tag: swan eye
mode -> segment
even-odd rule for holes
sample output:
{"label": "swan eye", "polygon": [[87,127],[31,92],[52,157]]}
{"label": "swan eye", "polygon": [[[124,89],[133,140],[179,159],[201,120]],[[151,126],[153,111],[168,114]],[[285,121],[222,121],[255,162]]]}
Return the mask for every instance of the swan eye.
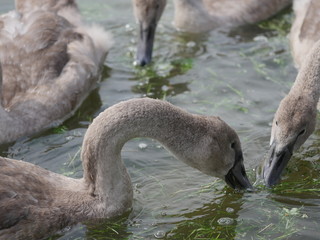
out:
{"label": "swan eye", "polygon": [[234,149],[236,144],[236,142],[232,142],[230,146],[231,146],[232,149]]}
{"label": "swan eye", "polygon": [[304,129],[301,131],[300,132],[298,135],[299,136],[303,135],[304,133],[305,135],[306,130]]}
{"label": "swan eye", "polygon": [[276,126],[278,126],[278,121],[275,122]]}

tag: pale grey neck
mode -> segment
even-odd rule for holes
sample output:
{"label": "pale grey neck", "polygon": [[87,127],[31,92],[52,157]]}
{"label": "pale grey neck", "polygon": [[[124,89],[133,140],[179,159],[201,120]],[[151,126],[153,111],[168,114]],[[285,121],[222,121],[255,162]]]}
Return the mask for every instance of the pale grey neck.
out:
{"label": "pale grey neck", "polygon": [[300,94],[304,94],[309,96],[313,98],[316,104],[318,102],[320,93],[320,41],[318,41],[310,51],[302,65],[299,72],[295,82],[290,92],[299,92]]}
{"label": "pale grey neck", "polygon": [[[84,139],[82,150],[82,158],[84,170],[84,177],[86,182],[89,187],[91,194],[97,195],[101,198],[105,198],[112,203],[118,203],[123,201],[122,205],[131,204],[126,201],[132,198],[132,188],[130,178],[121,158],[121,150],[124,144],[129,140],[136,137],[146,137],[158,140],[161,143],[172,153],[178,158],[183,160],[194,157],[190,151],[194,148],[192,145],[198,144],[206,131],[201,125],[194,123],[202,120],[163,101],[152,101],[149,99],[132,100],[127,104],[118,104],[108,109],[97,117],[89,128]],[[186,164],[192,165],[187,159]]]}

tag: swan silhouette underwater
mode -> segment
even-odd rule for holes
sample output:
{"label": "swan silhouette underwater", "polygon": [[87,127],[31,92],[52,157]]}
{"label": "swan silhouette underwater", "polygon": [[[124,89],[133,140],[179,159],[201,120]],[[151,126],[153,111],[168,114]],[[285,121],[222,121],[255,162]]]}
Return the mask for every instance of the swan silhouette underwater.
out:
{"label": "swan silhouette underwater", "polygon": [[320,91],[320,0],[295,0],[293,8],[295,14],[295,18],[290,31],[290,40],[293,59],[298,69],[298,74],[293,85],[288,94],[280,103],[274,117],[271,132],[270,145],[270,149],[264,163],[262,176],[267,186],[272,186],[276,184],[280,181],[281,175],[295,151],[300,148],[314,131],[316,126],[317,110],[317,105],[319,101]]}
{"label": "swan silhouette underwater", "polygon": [[191,114],[165,101],[146,98],[140,98],[121,102],[107,109],[96,117],[85,134],[81,151],[81,156],[84,173],[82,179],[74,179],[46,170],[31,163],[0,157],[0,195],[0,239],[36,239],[41,238],[67,226],[83,221],[111,218],[126,213],[131,209],[133,200],[133,190],[129,174],[121,158],[121,150],[124,144],[129,140],[136,137],[146,137],[156,139],[178,159],[190,166],[210,176],[217,177],[224,180],[232,187],[238,189],[248,189],[252,188],[245,171],[240,141],[235,131],[218,117]]}
{"label": "swan silhouette underwater", "polygon": [[112,42],[110,35],[98,25],[85,24],[82,20],[75,1],[55,0],[15,0],[16,10],[0,16],[0,138],[0,144],[12,142],[23,136],[31,135],[58,124],[72,115],[79,106],[88,95],[92,89],[96,87],[100,76],[100,71]]}
{"label": "swan silhouette underwater", "polygon": [[[202,33],[218,28],[235,27],[243,25],[253,24],[271,17],[292,3],[292,0],[248,0],[244,1],[232,0],[173,0],[175,11],[173,24],[177,30],[192,33]],[[151,62],[152,58],[153,46],[157,25],[165,8],[167,0],[132,0],[135,15],[139,28],[136,59],[135,64],[143,66]]]}

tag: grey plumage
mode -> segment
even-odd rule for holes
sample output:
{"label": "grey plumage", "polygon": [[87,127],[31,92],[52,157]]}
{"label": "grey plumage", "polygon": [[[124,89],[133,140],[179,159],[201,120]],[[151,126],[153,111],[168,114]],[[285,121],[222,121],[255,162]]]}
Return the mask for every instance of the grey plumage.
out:
{"label": "grey plumage", "polygon": [[[188,113],[166,102],[147,98],[145,99],[135,99],[119,103],[109,108],[96,117],[86,132],[83,143],[81,155],[84,172],[83,179],[73,179],[51,172],[29,163],[0,157],[0,239],[30,239],[41,238],[57,230],[80,221],[114,217],[129,211],[132,206],[133,192],[130,178],[121,158],[121,150],[125,142],[135,137],[148,137],[156,139],[166,147],[176,158],[197,169],[211,176],[223,178],[228,175],[234,187],[241,186],[246,188],[251,186],[244,171],[241,147],[239,139],[234,130],[218,117],[199,116]],[[238,176],[230,175],[230,171],[237,167]],[[245,184],[241,185],[243,179]]]}
{"label": "grey plumage", "polygon": [[[278,12],[291,4],[292,0],[205,0],[174,0],[175,11],[173,24],[178,30],[195,33],[205,32],[222,27],[234,27],[249,24],[253,24],[266,19],[274,15]],[[142,66],[151,62],[155,31],[166,4],[166,0],[132,0],[134,11],[139,27],[137,54],[136,63]]]}
{"label": "grey plumage", "polygon": [[111,43],[110,37],[101,27],[94,25],[87,25],[82,22],[81,17],[74,1],[69,0],[49,1],[27,0],[25,1],[16,1],[17,10],[0,16],[0,62],[2,69],[2,80],[0,96],[1,100],[0,111],[0,144],[13,141],[22,136],[33,134],[60,122],[70,116],[81,103],[95,85],[99,77],[99,69],[103,63]]}
{"label": "grey plumage", "polygon": [[293,56],[299,71],[295,81],[287,96],[281,101],[274,117],[271,131],[270,148],[268,156],[265,160],[263,174],[264,179],[267,185],[271,186],[279,182],[282,171],[286,166],[292,155],[308,138],[313,132],[316,126],[317,106],[319,100],[320,90],[320,46],[319,33],[314,29],[318,29],[320,19],[319,17],[320,5],[318,0],[295,0],[294,4],[295,16],[294,22],[291,29],[290,37]]}
{"label": "grey plumage", "polygon": [[174,0],[175,7],[174,26],[182,31],[193,32],[195,33],[200,32],[204,32],[221,27],[234,27],[249,24],[253,24],[266,19],[274,15],[278,12],[291,4],[292,0],[232,0]]}

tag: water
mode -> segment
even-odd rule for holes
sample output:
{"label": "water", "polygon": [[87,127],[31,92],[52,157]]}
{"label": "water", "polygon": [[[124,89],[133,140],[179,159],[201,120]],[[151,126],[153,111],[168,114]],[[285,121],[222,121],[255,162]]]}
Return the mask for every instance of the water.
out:
{"label": "water", "polygon": [[[62,127],[46,131],[31,138],[24,138],[11,145],[0,146],[1,155],[34,163],[55,172],[78,178],[83,175],[79,154],[83,136],[91,120],[100,112],[117,102],[135,97],[147,96],[164,99],[191,112],[208,115],[218,115],[237,131],[242,142],[246,166],[251,182],[255,181],[255,170],[261,163],[268,148],[271,122],[280,101],[289,90],[297,73],[293,65],[286,36],[288,32],[292,13],[288,11],[267,22],[263,26],[259,25],[234,29],[223,29],[200,35],[181,34],[175,31],[171,24],[173,17],[173,6],[170,0],[158,29],[154,51],[154,64],[147,68],[133,67],[136,39],[136,26],[131,10],[131,2],[126,0],[93,1],[81,0],[79,4],[84,16],[89,21],[98,22],[113,33],[116,44],[108,56],[103,71],[103,79],[98,89],[94,90],[75,115],[64,123]],[[318,124],[315,132],[294,156],[290,163],[282,184],[271,190],[260,187],[253,193],[236,193],[220,180],[209,177],[177,161],[156,142],[148,139],[135,139],[127,143],[122,152],[122,156],[130,173],[134,187],[134,200],[133,211],[126,216],[99,224],[79,224],[55,234],[51,239],[249,239],[319,239],[320,205],[319,155],[320,133]],[[13,1],[1,0],[0,13],[13,9]]]}

